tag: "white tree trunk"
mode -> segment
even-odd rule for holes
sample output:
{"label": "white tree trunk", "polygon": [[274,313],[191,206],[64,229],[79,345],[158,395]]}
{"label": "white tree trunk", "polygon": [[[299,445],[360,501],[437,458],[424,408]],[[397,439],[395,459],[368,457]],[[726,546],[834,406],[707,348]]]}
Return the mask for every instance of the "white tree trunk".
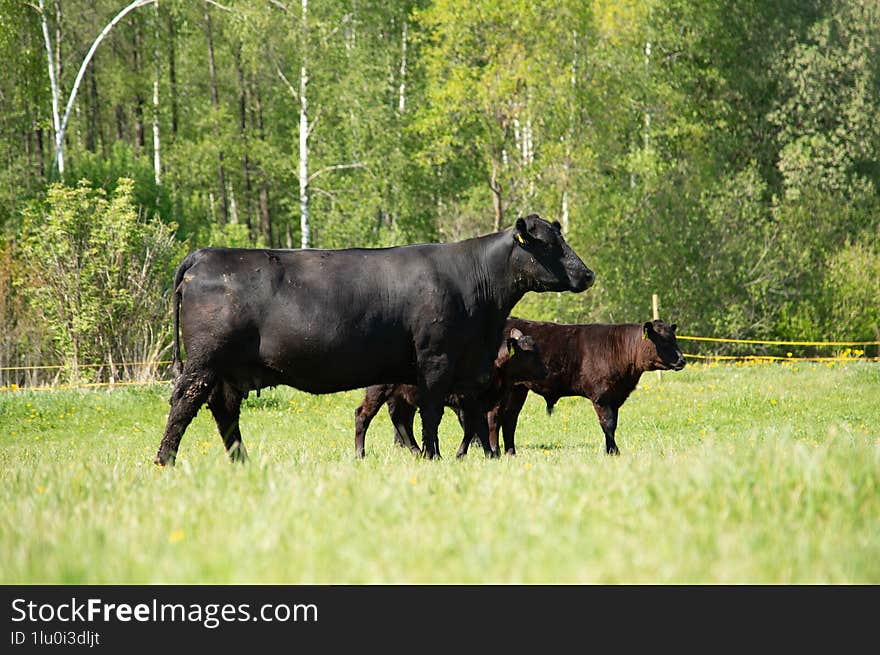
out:
{"label": "white tree trunk", "polygon": [[301,29],[302,33],[302,59],[299,96],[300,104],[299,145],[299,176],[300,198],[301,228],[301,248],[310,248],[309,192],[308,157],[308,143],[309,131],[307,93],[308,76],[306,55],[307,47],[306,41],[308,36],[307,25],[307,18],[308,0],[302,0]]}
{"label": "white tree trunk", "polygon": [[404,19],[402,29],[402,49],[400,69],[399,73],[400,77],[398,110],[401,114],[405,112],[406,89],[407,57],[407,29],[408,27],[406,19]]}
{"label": "white tree trunk", "polygon": [[563,164],[562,219],[561,221],[563,233],[568,235],[570,224],[569,189],[570,185],[572,150],[572,143],[574,139],[575,121],[575,110],[577,99],[578,53],[578,30],[572,30],[572,60],[570,76],[570,86],[571,96],[569,106],[568,126],[565,139],[565,154]]}
{"label": "white tree trunk", "polygon": [[157,0],[154,3],[154,16],[155,20],[154,39],[154,71],[153,94],[153,155],[154,175],[155,183],[157,187],[161,186],[160,130],[159,117],[159,85],[161,70],[161,64],[159,44],[160,28],[159,3]]}
{"label": "white tree trunk", "polygon": [[[72,87],[61,123],[56,135],[56,149],[55,164],[59,170],[63,175],[63,138],[80,84],[84,76],[85,71],[93,56],[99,44],[119,21],[132,10],[156,1],[157,0],[135,0],[116,15],[105,27],[95,40],[83,60]],[[48,39],[48,33],[44,24],[44,36]],[[43,0],[40,0],[40,8],[43,4]],[[55,75],[51,72],[50,78]]]}
{"label": "white tree trunk", "polygon": [[44,0],[39,0],[39,8],[44,39],[47,54],[49,75],[52,98],[53,124],[55,140],[55,160],[62,182],[64,173],[64,162],[62,150],[63,136],[59,111],[59,82],[56,76],[56,66],[51,39],[49,32],[45,9]]}
{"label": "white tree trunk", "polygon": [[[649,109],[646,104],[644,115],[644,133],[643,135],[644,147],[647,151],[649,147],[651,116]],[[651,42],[647,40],[645,48],[645,54],[644,63],[647,77],[651,54]]]}

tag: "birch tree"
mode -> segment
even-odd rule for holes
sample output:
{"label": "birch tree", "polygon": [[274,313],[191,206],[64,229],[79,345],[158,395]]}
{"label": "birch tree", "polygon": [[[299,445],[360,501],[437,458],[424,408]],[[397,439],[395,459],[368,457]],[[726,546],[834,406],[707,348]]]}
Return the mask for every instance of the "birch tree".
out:
{"label": "birch tree", "polygon": [[77,93],[87,68],[100,44],[109,33],[128,13],[137,8],[154,2],[157,0],[136,0],[120,11],[104,28],[94,41],[83,60],[77,74],[70,92],[62,119],[58,120],[58,99],[60,95],[60,81],[57,79],[52,61],[52,48],[47,25],[43,0],[39,0],[39,8],[42,18],[42,25],[48,58],[50,62],[49,67],[50,82],[53,93],[53,122],[55,126],[55,156],[53,165],[58,171],[63,180],[64,164],[64,136],[76,98]]}
{"label": "birch tree", "polygon": [[62,123],[59,112],[59,81],[56,75],[57,69],[55,56],[53,52],[52,40],[50,36],[44,0],[40,0],[38,5],[41,21],[41,25],[47,57],[48,69],[52,101],[52,115],[55,146],[55,165],[63,181],[64,175],[63,140],[63,132]]}

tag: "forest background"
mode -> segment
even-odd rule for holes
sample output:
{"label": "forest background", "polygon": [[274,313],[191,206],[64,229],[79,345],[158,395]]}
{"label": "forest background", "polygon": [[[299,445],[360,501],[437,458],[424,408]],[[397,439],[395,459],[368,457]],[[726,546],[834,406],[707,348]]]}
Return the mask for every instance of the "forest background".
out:
{"label": "forest background", "polygon": [[[81,65],[97,36],[127,6],[124,0],[0,0],[0,324],[0,382],[22,384],[48,379],[141,381],[155,376],[170,344],[170,289],[175,266],[187,251],[206,245],[339,248],[457,240],[508,227],[520,215],[534,213],[560,221],[569,241],[598,277],[588,294],[529,294],[513,311],[519,316],[558,321],[642,321],[650,318],[650,294],[660,293],[662,315],[688,333],[738,338],[880,340],[880,4],[874,0],[566,0],[551,2],[464,0],[377,2],[370,0],[142,0],[107,32],[85,69]],[[737,352],[735,345],[714,346],[715,352]]]}

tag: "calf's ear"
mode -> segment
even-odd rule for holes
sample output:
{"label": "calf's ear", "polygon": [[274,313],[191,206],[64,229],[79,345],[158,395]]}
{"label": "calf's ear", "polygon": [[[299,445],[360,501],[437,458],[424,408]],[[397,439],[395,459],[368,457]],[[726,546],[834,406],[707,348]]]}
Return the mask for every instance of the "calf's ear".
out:
{"label": "calf's ear", "polygon": [[552,226],[556,231],[561,233],[561,225],[557,219],[552,222]]}
{"label": "calf's ear", "polygon": [[676,323],[673,323],[670,327],[670,328],[672,332],[676,332],[677,328],[678,327]]}

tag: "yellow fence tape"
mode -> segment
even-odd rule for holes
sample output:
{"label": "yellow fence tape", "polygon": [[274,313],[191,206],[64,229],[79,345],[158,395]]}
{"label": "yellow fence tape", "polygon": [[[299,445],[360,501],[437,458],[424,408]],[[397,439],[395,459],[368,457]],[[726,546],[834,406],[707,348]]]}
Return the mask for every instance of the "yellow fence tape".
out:
{"label": "yellow fence tape", "polygon": [[880,361],[880,357],[807,357],[756,355],[701,355],[684,353],[685,358],[691,358],[709,360],[738,360],[761,361],[813,361],[820,362],[843,361],[851,362],[858,361]]}
{"label": "yellow fence tape", "polygon": [[822,346],[849,346],[872,345],[880,345],[880,341],[851,341],[847,342],[813,341],[795,341],[773,340],[738,339],[726,338],[721,338],[694,336],[675,335],[678,340],[702,341],[724,343],[734,343],[772,345]]}

